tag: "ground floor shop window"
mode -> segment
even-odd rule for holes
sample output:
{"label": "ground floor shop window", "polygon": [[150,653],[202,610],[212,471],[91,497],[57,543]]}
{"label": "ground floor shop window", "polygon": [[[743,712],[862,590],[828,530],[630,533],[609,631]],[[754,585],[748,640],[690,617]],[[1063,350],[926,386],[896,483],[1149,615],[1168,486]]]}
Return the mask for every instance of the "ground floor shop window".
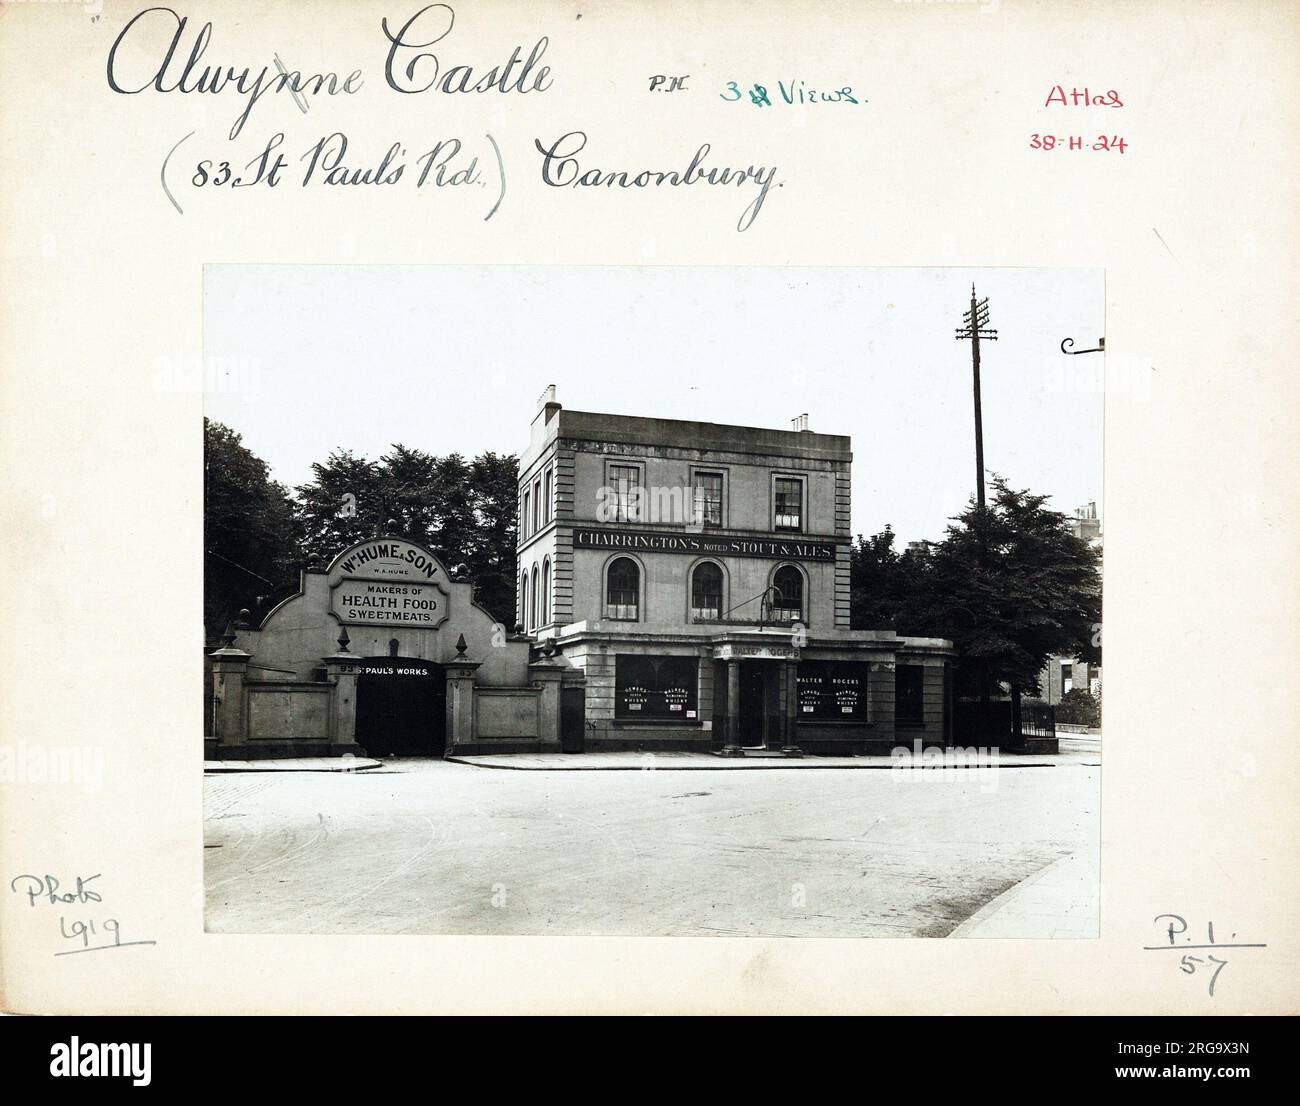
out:
{"label": "ground floor shop window", "polygon": [[615,657],[615,719],[662,721],[695,722],[698,718],[697,700],[698,660],[693,657],[673,657],[620,654]]}
{"label": "ground floor shop window", "polygon": [[924,722],[923,695],[924,667],[919,665],[898,664],[896,668],[895,691],[895,724],[908,725],[919,725]]}
{"label": "ground floor shop window", "polygon": [[814,661],[800,661],[797,677],[798,701],[798,719],[803,722],[824,721],[869,721],[868,664],[861,662]]}

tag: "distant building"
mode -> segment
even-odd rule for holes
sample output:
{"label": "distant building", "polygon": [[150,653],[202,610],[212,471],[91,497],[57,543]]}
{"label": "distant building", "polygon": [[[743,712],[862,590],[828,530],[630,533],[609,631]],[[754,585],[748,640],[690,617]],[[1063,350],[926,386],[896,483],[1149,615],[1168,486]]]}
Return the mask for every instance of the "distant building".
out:
{"label": "distant building", "polygon": [[[1054,656],[1049,659],[1040,676],[1041,700],[1050,705],[1057,705],[1065,694],[1074,689],[1088,690],[1095,698],[1101,695],[1101,666],[1091,665],[1069,656]],[[1101,524],[1095,502],[1090,502],[1076,509],[1070,523],[1072,532],[1100,551],[1102,544]]]}

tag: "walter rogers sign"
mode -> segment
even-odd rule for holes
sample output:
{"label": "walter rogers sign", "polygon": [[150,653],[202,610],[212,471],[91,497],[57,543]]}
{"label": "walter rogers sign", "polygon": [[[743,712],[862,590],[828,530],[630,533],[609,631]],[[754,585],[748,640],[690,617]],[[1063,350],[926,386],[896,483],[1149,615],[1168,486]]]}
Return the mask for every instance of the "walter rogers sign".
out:
{"label": "walter rogers sign", "polygon": [[757,539],[738,537],[715,537],[699,534],[668,534],[651,532],[609,531],[590,529],[575,529],[573,537],[575,548],[584,548],[724,556],[741,556],[835,562],[837,545],[829,542]]}

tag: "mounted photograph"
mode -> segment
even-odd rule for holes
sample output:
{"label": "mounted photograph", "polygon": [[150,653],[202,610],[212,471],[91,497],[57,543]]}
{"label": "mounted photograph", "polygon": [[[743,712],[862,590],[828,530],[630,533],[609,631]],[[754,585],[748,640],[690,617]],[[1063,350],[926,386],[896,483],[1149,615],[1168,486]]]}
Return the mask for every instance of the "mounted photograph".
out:
{"label": "mounted photograph", "polygon": [[1099,919],[1105,274],[1101,269],[207,265],[204,276],[204,895],[207,932],[1096,939]]}

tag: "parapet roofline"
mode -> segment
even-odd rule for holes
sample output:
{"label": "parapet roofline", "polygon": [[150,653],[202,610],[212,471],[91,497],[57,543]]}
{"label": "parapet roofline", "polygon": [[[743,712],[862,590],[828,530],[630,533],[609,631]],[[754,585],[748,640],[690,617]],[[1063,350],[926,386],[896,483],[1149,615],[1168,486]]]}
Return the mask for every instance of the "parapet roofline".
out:
{"label": "parapet roofline", "polygon": [[851,460],[851,436],[697,421],[580,411],[562,408],[555,414],[558,421],[557,436],[562,438],[579,437],[632,444],[695,447],[719,446],[740,452],[765,452],[763,445],[794,453],[834,454],[837,459]]}

